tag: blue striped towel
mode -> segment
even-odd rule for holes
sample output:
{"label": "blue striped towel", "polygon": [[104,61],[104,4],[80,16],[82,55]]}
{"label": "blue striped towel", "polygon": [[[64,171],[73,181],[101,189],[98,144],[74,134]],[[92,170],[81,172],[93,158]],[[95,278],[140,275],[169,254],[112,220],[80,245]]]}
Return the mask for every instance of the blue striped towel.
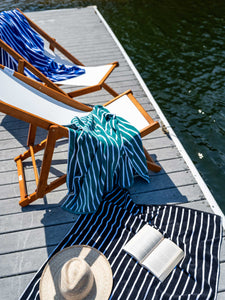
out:
{"label": "blue striped towel", "polygon": [[[4,11],[0,13],[0,37],[1,39],[41,72],[52,81],[59,81],[70,78],[78,76],[85,73],[85,70],[75,65],[69,66],[55,62],[54,58],[51,58],[46,55],[44,49],[44,42],[40,35],[34,30],[30,26],[28,22],[24,16],[17,10],[13,10],[9,11]],[[12,69],[17,70],[18,66],[18,62],[10,55],[2,49],[0,49],[0,63]],[[25,68],[25,75],[37,79],[35,75]]]}
{"label": "blue striped towel", "polygon": [[[99,207],[98,211],[94,214],[80,215],[73,225],[70,231],[50,255],[49,259],[55,254],[67,247],[75,245],[88,245],[97,249],[105,255],[111,266],[113,274],[113,289],[109,300],[197,300],[215,300],[217,297],[217,293],[219,274],[219,263],[220,249],[222,238],[222,233],[221,218],[215,215],[181,206],[167,205],[155,206],[157,205],[138,205],[133,202],[131,197],[128,192],[117,187],[110,193],[106,194]],[[160,231],[165,237],[169,238],[181,248],[184,250],[185,254],[184,258],[163,282],[161,282],[133,258],[122,249],[129,239],[130,239],[147,223]],[[39,300],[39,282],[44,268],[46,263],[41,267],[20,298],[20,300]]]}
{"label": "blue striped towel", "polygon": [[95,106],[90,114],[81,118],[74,118],[70,127],[69,142],[69,149],[67,173],[67,180],[68,194],[62,207],[67,210],[73,213],[92,213],[96,211],[102,199],[103,194],[112,190],[115,186],[119,186],[123,188],[128,188],[132,186],[134,182],[134,171],[149,183],[149,178],[145,155],[144,156],[142,141],[138,130],[127,121],[110,113],[107,109],[101,106]]}

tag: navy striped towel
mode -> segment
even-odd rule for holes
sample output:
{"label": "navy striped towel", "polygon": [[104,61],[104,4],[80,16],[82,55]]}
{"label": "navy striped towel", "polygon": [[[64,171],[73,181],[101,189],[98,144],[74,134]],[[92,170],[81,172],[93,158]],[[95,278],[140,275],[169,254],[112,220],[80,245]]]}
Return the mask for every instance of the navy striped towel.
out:
{"label": "navy striped towel", "polygon": [[[163,206],[155,206],[137,205],[133,203],[128,191],[117,188],[105,196],[99,207],[98,211],[94,214],[80,215],[70,231],[53,252],[50,257],[66,247],[77,244],[86,244],[96,248],[105,254],[110,263],[113,273],[113,288],[110,300],[167,300],[169,299],[196,300],[216,299],[219,273],[219,254],[222,237],[222,229],[220,217],[215,215],[187,208],[170,205]],[[161,282],[122,249],[129,239],[146,223],[158,228],[165,237],[169,238],[184,250],[185,254],[184,258],[163,282]],[[32,300],[39,299],[39,282],[45,263],[33,279],[21,297],[20,300]]]}
{"label": "navy striped towel", "polygon": [[117,185],[123,188],[127,188],[133,185],[135,173],[142,177],[145,181],[149,182],[149,178],[145,155],[144,155],[142,142],[139,131],[128,122],[122,118],[112,114],[105,108],[101,106],[95,106],[90,114],[81,118],[76,117],[72,121],[69,137],[69,150],[67,172],[67,181],[68,193],[65,201],[61,207],[73,213],[92,213],[96,211],[102,199],[103,194],[110,191]]}
{"label": "navy striped towel", "polygon": [[[17,10],[12,10],[10,11],[4,11],[0,13],[0,38],[30,63],[44,74],[48,78],[53,81],[60,81],[66,79],[72,78],[85,73],[85,70],[75,65],[69,66],[55,62],[53,58],[48,57],[45,53],[44,48],[44,42],[40,35],[35,31],[31,28],[28,22],[24,16]],[[18,66],[18,62],[10,55],[7,52],[0,48],[0,63],[3,65],[15,70],[17,70]],[[28,76],[37,79],[35,75],[25,68],[24,74]]]}

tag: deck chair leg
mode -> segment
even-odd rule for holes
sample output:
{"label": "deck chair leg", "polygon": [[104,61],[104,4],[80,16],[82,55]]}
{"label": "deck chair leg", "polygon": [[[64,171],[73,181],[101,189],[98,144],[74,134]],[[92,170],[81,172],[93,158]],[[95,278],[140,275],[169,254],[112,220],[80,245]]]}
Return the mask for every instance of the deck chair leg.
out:
{"label": "deck chair leg", "polygon": [[[22,207],[26,206],[39,198],[43,198],[45,195],[66,182],[66,174],[65,174],[48,184],[48,180],[51,164],[55,146],[56,140],[62,137],[69,137],[65,133],[61,132],[57,125],[52,125],[49,129],[47,139],[43,141],[39,144],[34,146],[30,146],[29,150],[26,151],[22,154],[15,158],[16,163],[18,172],[19,180],[20,193],[21,199],[19,203]],[[23,165],[23,161],[31,157],[32,160],[37,188],[34,192],[28,195],[27,192],[26,182],[24,174]],[[34,154],[43,149],[45,149],[44,152],[41,169],[40,175],[38,178],[38,174]]]}
{"label": "deck chair leg", "polygon": [[36,134],[37,127],[31,124],[29,126],[29,131],[27,141],[27,145],[28,147],[32,145],[34,145]]}
{"label": "deck chair leg", "polygon": [[50,127],[47,139],[46,144],[45,150],[42,163],[40,175],[39,180],[37,187],[37,194],[38,198],[43,198],[46,193],[47,183],[51,165],[52,159],[56,141],[58,138],[57,126],[54,126],[54,125]]}
{"label": "deck chair leg", "polygon": [[148,152],[145,148],[143,145],[143,147],[146,158],[148,169],[154,172],[159,172],[161,169],[161,167],[155,163],[151,156],[150,156]]}
{"label": "deck chair leg", "polygon": [[21,201],[23,200],[23,201],[27,199],[28,197],[26,185],[24,172],[21,157],[17,157],[15,160],[17,167],[18,175],[19,185]]}
{"label": "deck chair leg", "polygon": [[102,87],[114,97],[117,97],[119,94],[110,87],[105,83],[104,84],[103,82]]}

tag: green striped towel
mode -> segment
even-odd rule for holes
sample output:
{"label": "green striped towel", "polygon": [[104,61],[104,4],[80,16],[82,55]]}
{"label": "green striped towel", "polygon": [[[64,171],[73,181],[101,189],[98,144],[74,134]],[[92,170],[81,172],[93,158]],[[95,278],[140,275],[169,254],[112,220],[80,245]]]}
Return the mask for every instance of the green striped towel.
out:
{"label": "green striped towel", "polygon": [[67,171],[67,181],[68,193],[62,207],[63,208],[73,213],[92,213],[97,210],[104,194],[112,190],[116,186],[123,188],[128,188],[132,186],[134,182],[134,174],[136,173],[149,183],[149,178],[146,160],[143,150],[142,141],[138,130],[123,118],[113,115],[105,108],[101,106],[95,106],[90,114],[82,118],[74,117],[69,128],[69,149]]}

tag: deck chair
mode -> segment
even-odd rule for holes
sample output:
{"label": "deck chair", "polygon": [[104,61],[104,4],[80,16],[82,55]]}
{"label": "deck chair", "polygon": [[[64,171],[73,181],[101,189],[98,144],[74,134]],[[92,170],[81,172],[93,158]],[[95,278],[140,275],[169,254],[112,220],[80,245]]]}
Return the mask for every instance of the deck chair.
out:
{"label": "deck chair", "polygon": [[[11,116],[30,123],[33,130],[30,130],[28,140],[33,140],[29,144],[29,149],[15,158],[17,166],[21,199],[19,203],[21,206],[25,206],[48,193],[56,188],[66,182],[66,174],[59,177],[48,184],[48,177],[50,170],[55,144],[58,139],[68,137],[68,129],[65,125],[69,124],[74,116],[82,117],[88,114],[92,108],[76,101],[33,80],[15,71],[0,65],[0,80],[1,84],[0,95],[0,111]],[[131,91],[127,91],[108,102],[105,105],[109,111],[117,115],[125,118],[139,130],[142,137],[153,131],[159,127],[159,123],[153,120],[134,97]],[[33,193],[27,194],[27,189],[23,166],[23,161],[29,158],[32,159],[33,168],[37,187]],[[40,143],[34,144],[35,130],[38,127],[48,130],[47,138]],[[160,171],[161,167],[156,164],[145,149],[148,168],[156,172]],[[35,153],[44,150],[43,158],[40,173],[38,171],[35,159]]]}
{"label": "deck chair", "polygon": [[[18,52],[22,50],[15,50],[15,45],[13,37],[14,31],[10,31],[10,44],[5,43],[1,38],[0,40],[0,51],[6,51],[1,54],[2,58],[1,64],[14,69],[18,71],[19,73],[35,77],[46,85],[64,94],[67,94],[61,87],[62,86],[70,86],[78,88],[69,93],[67,93],[71,98],[97,91],[103,88],[114,97],[118,96],[118,93],[105,83],[106,80],[118,64],[118,62],[114,62],[106,65],[90,67],[86,67],[76,58],[45,32],[24,14],[18,9],[16,11],[22,19],[29,23],[28,28],[33,28],[30,30],[36,34],[44,41],[49,44],[49,48],[44,48],[44,53],[48,58],[53,58],[55,62],[69,66],[77,65],[86,71],[84,74],[68,79],[56,81],[53,81],[47,77],[36,67],[31,62],[28,58],[26,59]],[[24,38],[20,30],[16,35],[20,34],[22,39]],[[54,53],[55,48],[60,55]],[[4,17],[3,20],[0,22],[4,22]]]}

